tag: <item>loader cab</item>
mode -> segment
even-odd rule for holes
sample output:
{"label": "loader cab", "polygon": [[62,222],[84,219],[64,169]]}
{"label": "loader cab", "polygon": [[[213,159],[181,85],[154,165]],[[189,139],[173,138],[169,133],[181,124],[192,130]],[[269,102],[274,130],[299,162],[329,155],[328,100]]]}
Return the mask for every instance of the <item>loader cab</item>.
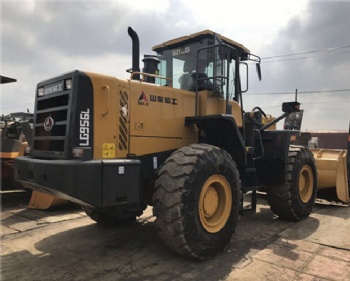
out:
{"label": "loader cab", "polygon": [[160,59],[159,72],[159,76],[166,77],[170,80],[157,79],[156,83],[163,86],[170,86],[168,81],[172,81],[172,87],[178,89],[183,89],[195,92],[205,90],[210,91],[217,97],[235,101],[239,103],[241,99],[241,91],[239,75],[239,66],[240,62],[249,59],[249,50],[240,44],[209,30],[206,30],[201,32],[171,40],[159,45],[153,47],[153,50],[157,52],[157,58]]}

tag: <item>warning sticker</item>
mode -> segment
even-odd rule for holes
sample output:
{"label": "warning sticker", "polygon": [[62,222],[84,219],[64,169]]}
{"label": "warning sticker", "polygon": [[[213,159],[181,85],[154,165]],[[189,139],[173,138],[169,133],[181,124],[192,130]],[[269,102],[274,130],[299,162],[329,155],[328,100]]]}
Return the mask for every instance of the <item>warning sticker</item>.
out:
{"label": "warning sticker", "polygon": [[114,158],[115,156],[115,144],[113,143],[103,143],[103,147],[102,156],[104,158]]}

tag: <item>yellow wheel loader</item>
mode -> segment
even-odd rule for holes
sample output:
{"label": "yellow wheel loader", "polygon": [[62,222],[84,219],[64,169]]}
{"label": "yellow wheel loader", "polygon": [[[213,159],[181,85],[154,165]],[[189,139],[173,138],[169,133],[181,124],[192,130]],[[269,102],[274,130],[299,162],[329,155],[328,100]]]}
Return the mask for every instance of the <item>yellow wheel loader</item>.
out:
{"label": "yellow wheel loader", "polygon": [[[258,106],[251,111],[244,111],[242,95],[247,89],[249,83],[241,83],[241,75],[248,82],[248,68],[251,63],[256,64],[261,79],[260,58],[252,54],[245,46],[212,31],[208,30],[168,41],[154,47],[155,55],[144,55],[144,69],[140,71],[139,39],[137,33],[129,27],[128,32],[132,40],[132,66],[130,80],[76,70],[41,82],[37,85],[34,118],[34,130],[30,156],[16,158],[16,179],[28,188],[71,200],[83,206],[87,215],[99,223],[125,223],[135,220],[148,205],[153,206],[156,227],[160,237],[170,248],[182,255],[198,259],[207,259],[222,251],[229,242],[236,227],[239,216],[256,210],[256,191],[258,186],[266,186],[269,203],[273,212],[283,218],[295,221],[302,220],[310,214],[314,205],[317,188],[317,174],[313,155],[308,148],[289,145],[299,132],[294,130],[271,130],[275,124],[293,112],[299,111],[300,105],[297,101],[283,103],[281,116],[274,119],[266,115]],[[251,193],[251,203],[248,207],[243,202],[243,196]]]}
{"label": "yellow wheel loader", "polygon": [[310,148],[315,158],[317,167],[318,179],[318,199],[325,199],[333,204],[347,205],[348,207],[350,204],[350,123],[349,125],[349,130],[346,148],[348,149]]}
{"label": "yellow wheel loader", "polygon": [[349,150],[323,149],[311,149],[312,152],[316,161],[317,168],[318,174],[318,198],[322,199],[326,199],[327,201],[349,205],[350,203],[349,192],[350,194],[349,185],[349,177],[348,173],[349,169]]}
{"label": "yellow wheel loader", "polygon": [[[318,141],[314,140],[313,133],[307,132],[302,132],[298,137],[294,143],[309,147],[315,159],[318,174],[317,181],[318,190],[316,202],[324,204],[343,205],[350,206],[350,186],[349,182],[350,160],[350,125],[347,138],[347,142],[340,146],[347,149],[333,149],[330,141],[327,141],[328,145],[325,144],[325,139],[323,141],[324,143],[322,147],[318,147]],[[300,130],[302,114],[296,113],[292,113],[286,118],[284,127]],[[328,133],[329,140],[333,138],[330,136],[334,133]],[[323,138],[327,138],[325,134]],[[337,145],[340,145],[339,140]]]}
{"label": "yellow wheel loader", "polygon": [[344,205],[350,205],[350,186],[349,182],[350,158],[350,126],[347,143],[347,149],[311,148],[313,154],[316,162],[318,174],[318,198],[323,200],[321,202]]}

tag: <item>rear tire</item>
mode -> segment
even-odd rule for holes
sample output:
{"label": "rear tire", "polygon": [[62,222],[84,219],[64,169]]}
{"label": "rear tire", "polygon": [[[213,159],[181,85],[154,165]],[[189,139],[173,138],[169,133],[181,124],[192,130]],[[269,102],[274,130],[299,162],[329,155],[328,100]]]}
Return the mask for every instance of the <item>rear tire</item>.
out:
{"label": "rear tire", "polygon": [[317,174],[314,157],[308,148],[303,147],[291,146],[288,155],[285,168],[285,181],[282,186],[274,185],[268,187],[267,192],[268,202],[271,208],[272,212],[282,218],[293,221],[299,221],[308,217],[311,212],[314,205],[317,192]]}
{"label": "rear tire", "polygon": [[184,256],[200,259],[206,259],[215,255],[222,250],[230,241],[238,220],[240,201],[241,184],[238,171],[235,163],[227,152],[219,148],[204,144],[195,144],[175,151],[166,161],[158,173],[158,178],[155,184],[155,192],[153,197],[154,207],[155,223],[159,236],[167,246]]}

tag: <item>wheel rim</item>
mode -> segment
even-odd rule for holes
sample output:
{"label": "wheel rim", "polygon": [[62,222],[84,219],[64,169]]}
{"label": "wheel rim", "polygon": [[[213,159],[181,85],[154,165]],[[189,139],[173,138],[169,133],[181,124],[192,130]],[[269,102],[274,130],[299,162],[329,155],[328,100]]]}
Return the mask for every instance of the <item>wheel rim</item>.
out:
{"label": "wheel rim", "polygon": [[307,203],[311,199],[313,192],[314,183],[313,174],[312,168],[308,165],[304,165],[301,170],[299,178],[299,194],[300,198],[303,203]]}
{"label": "wheel rim", "polygon": [[220,175],[213,175],[205,182],[202,188],[199,200],[198,207],[199,215],[202,226],[210,233],[215,233],[221,230],[225,225],[230,215],[232,206],[232,195],[231,188],[226,178]]}

